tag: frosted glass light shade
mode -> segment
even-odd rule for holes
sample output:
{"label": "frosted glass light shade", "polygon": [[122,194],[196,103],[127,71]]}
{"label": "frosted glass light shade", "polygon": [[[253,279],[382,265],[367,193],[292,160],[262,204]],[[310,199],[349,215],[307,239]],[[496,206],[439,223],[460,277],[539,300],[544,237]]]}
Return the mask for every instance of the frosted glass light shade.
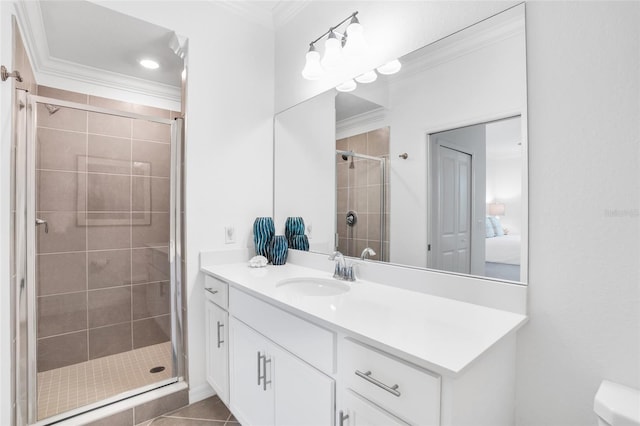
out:
{"label": "frosted glass light shade", "polygon": [[338,40],[333,32],[331,32],[328,38],[325,42],[325,50],[324,55],[321,61],[321,64],[324,69],[328,71],[332,71],[336,69],[341,65],[342,61],[342,49],[341,42]]}
{"label": "frosted glass light shade", "polygon": [[381,74],[385,75],[389,75],[397,73],[401,69],[402,65],[399,60],[395,59],[395,60],[389,62],[377,68],[377,71]]}
{"label": "frosted glass light shade", "polygon": [[302,75],[305,79],[310,80],[318,80],[323,76],[325,72],[321,65],[320,60],[320,54],[314,49],[310,49],[306,55],[306,60],[304,68],[302,71]]}
{"label": "frosted glass light shade", "polygon": [[377,78],[377,73],[373,70],[371,70],[355,78],[356,81],[360,83],[369,83],[374,82]]}
{"label": "frosted glass light shade", "polygon": [[357,85],[355,81],[350,79],[344,82],[337,86],[336,85],[336,89],[340,92],[350,92],[356,89]]}
{"label": "frosted glass light shade", "polygon": [[365,53],[367,48],[367,44],[364,35],[364,30],[361,24],[355,18],[355,23],[353,20],[349,25],[346,30],[346,43],[344,47],[344,51],[345,55],[352,56],[359,56]]}

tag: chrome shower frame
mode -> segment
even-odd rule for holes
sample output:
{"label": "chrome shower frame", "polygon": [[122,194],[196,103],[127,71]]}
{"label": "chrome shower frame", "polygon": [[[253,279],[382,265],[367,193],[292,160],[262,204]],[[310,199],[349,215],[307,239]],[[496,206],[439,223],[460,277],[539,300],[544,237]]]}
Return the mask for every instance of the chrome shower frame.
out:
{"label": "chrome shower frame", "polygon": [[[37,425],[54,423],[172,383],[184,381],[185,376],[184,337],[182,310],[182,266],[183,256],[181,220],[182,181],[181,173],[184,121],[181,117],[174,120],[143,115],[32,95],[23,90],[15,90],[19,111],[15,111],[15,177],[16,207],[15,248],[16,287],[14,294],[15,341],[14,345],[16,374],[15,387],[17,424]],[[169,258],[171,279],[171,345],[173,365],[172,377],[149,386],[137,389],[39,421],[37,417],[37,332],[36,241],[36,193],[35,182],[37,103],[133,119],[139,119],[171,126],[170,225]]]}

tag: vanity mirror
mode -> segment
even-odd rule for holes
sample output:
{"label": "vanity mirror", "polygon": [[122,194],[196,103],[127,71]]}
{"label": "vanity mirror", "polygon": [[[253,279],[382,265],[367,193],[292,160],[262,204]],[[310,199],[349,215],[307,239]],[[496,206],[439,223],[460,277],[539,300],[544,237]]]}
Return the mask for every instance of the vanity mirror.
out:
{"label": "vanity mirror", "polygon": [[349,256],[358,257],[368,248],[367,255],[371,260],[521,283],[527,282],[527,186],[526,66],[524,4],[521,4],[400,58],[402,69],[393,75],[378,75],[376,82],[359,85],[349,93],[330,90],[280,113],[275,116],[274,167],[274,216],[276,223],[282,225],[288,216],[304,216],[311,251],[329,254],[336,249]]}

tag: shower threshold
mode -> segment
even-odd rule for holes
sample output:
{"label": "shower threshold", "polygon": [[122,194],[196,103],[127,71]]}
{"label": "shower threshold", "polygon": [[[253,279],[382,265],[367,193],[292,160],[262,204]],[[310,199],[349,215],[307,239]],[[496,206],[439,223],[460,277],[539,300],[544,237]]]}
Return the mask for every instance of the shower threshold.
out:
{"label": "shower threshold", "polygon": [[[159,344],[153,345],[76,364],[38,373],[37,377],[38,389],[38,421],[43,419],[101,401],[132,390],[153,384],[171,378],[172,372],[171,342],[166,342]],[[158,373],[151,373],[151,369],[161,366],[166,368]]]}

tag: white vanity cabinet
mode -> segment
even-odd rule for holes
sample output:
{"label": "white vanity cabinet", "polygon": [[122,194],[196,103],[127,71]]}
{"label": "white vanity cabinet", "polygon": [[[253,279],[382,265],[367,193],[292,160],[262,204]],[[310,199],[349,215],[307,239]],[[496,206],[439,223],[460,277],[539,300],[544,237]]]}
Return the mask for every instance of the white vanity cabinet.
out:
{"label": "white vanity cabinet", "polygon": [[230,408],[241,424],[266,426],[270,425],[293,426],[331,425],[334,411],[334,381],[330,378],[278,346],[232,316],[230,322],[230,382]]}
{"label": "white vanity cabinet", "polygon": [[229,395],[228,344],[229,340],[228,335],[228,284],[211,276],[205,276],[205,345],[206,379],[224,403],[229,403]]}
{"label": "white vanity cabinet", "polygon": [[230,408],[241,424],[252,425],[304,426],[324,426],[333,424],[335,408],[335,380],[330,376],[335,364],[335,334],[232,287],[229,292],[230,334]]}
{"label": "white vanity cabinet", "polygon": [[225,360],[216,359],[218,322],[228,317],[228,334],[219,334],[228,345],[228,406],[241,424],[248,426],[464,426],[511,426],[515,420],[515,367],[516,331],[526,320],[525,316],[448,299],[393,288],[369,282],[355,283],[348,293],[330,298],[302,297],[278,288],[277,283],[292,276],[313,276],[314,271],[297,266],[280,266],[256,271],[242,263],[205,268],[217,277],[205,281],[206,286],[217,286],[218,293],[207,295],[207,376],[217,391],[216,377],[224,377]]}

